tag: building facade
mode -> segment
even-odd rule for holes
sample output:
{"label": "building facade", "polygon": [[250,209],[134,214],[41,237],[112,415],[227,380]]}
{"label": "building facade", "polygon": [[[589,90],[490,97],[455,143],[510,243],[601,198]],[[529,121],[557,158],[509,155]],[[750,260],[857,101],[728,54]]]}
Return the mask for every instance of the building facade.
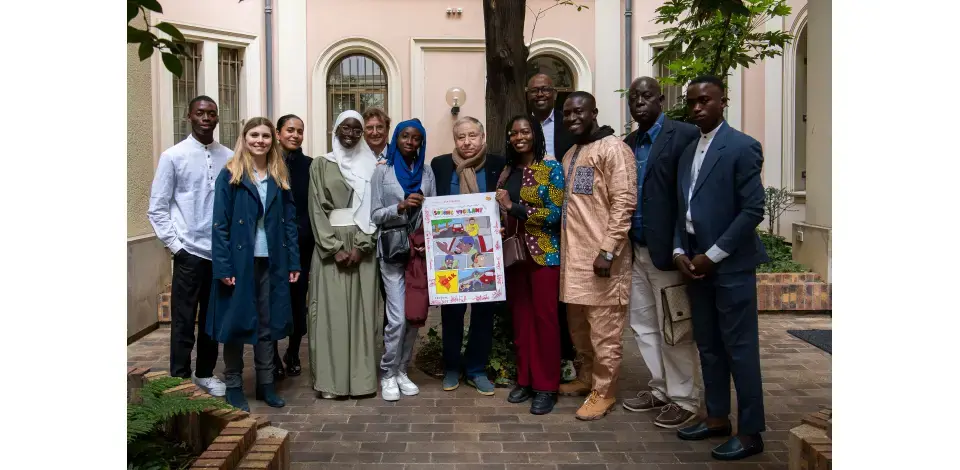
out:
{"label": "building facade", "polygon": [[[145,291],[170,280],[148,269],[162,253],[145,216],[151,174],[160,153],[190,132],[184,117],[186,104],[194,95],[205,94],[219,101],[221,118],[217,139],[232,148],[243,119],[264,114],[272,118],[289,113],[303,117],[307,128],[304,150],[312,157],[329,151],[332,120],[344,109],[384,108],[395,122],[413,117],[420,118],[428,132],[428,156],[444,154],[452,149],[451,125],[455,119],[444,97],[448,88],[461,87],[468,96],[459,113],[484,119],[485,72],[482,0],[244,0],[162,0],[164,14],[153,14],[149,21],[174,23],[185,35],[189,54],[182,79],[166,72],[157,54],[144,64],[137,63],[135,46],[128,50],[128,245],[141,247],[131,253],[131,274]],[[829,124],[813,132],[811,114],[825,104],[829,123],[829,40],[806,34],[811,7],[803,0],[791,0],[792,15],[768,22],[765,28],[789,30],[797,38],[781,58],[766,60],[744,70],[735,70],[730,79],[728,122],[763,143],[765,156],[764,179],[767,186],[786,187],[796,195],[797,206],[782,217],[778,232],[795,243],[799,232],[804,233],[800,260],[820,271],[827,263],[803,258],[820,256],[820,248],[810,248],[811,232],[830,226],[829,141],[820,140],[821,132],[829,133]],[[668,40],[653,21],[660,0],[579,0],[586,10],[563,6],[552,8],[535,21],[535,12],[554,6],[554,0],[529,0],[524,37],[530,45],[530,74],[540,70],[553,76],[560,94],[582,89],[596,95],[602,123],[621,130],[630,119],[618,90],[627,87],[632,76],[660,76],[667,72],[649,61]],[[825,151],[827,160],[814,183],[811,172]],[[807,59],[814,46],[821,48],[820,62]],[[829,2],[821,29],[829,33]],[[501,129],[488,130],[489,138],[503,138]],[[137,301],[136,309],[150,308],[145,301]],[[813,201],[823,208],[810,214]],[[269,41],[266,35],[267,17],[271,26]],[[667,91],[675,97],[679,88]]]}

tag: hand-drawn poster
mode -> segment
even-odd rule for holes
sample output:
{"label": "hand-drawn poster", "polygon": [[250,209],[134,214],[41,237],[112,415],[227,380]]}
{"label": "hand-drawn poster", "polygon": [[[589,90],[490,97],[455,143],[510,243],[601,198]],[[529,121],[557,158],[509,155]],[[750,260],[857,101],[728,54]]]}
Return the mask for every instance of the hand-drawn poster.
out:
{"label": "hand-drawn poster", "polygon": [[506,299],[499,212],[494,193],[426,197],[423,207],[429,295],[430,305],[438,305],[502,301]]}

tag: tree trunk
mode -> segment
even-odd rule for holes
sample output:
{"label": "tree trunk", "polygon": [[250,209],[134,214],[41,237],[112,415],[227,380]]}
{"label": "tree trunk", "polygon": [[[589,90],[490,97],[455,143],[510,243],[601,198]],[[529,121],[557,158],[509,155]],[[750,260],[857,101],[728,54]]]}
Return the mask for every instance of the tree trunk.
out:
{"label": "tree trunk", "polygon": [[520,114],[527,114],[524,90],[528,50],[524,43],[523,34],[526,7],[524,0],[484,0],[483,5],[485,36],[487,78],[485,96],[487,144],[489,152],[503,155],[506,140],[504,130],[507,121],[514,116]]}

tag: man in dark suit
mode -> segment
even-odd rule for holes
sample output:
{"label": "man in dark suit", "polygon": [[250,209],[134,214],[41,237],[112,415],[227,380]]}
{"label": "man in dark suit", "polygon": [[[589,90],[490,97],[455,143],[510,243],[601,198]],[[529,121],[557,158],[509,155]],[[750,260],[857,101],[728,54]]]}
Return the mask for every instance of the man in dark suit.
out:
{"label": "man in dark suit", "polygon": [[762,452],[765,423],[759,352],[756,277],[756,266],[769,260],[755,230],[764,217],[764,189],[761,182],[762,148],[756,140],[730,127],[723,119],[723,110],[726,106],[725,87],[719,77],[705,76],[693,80],[688,87],[686,97],[691,119],[700,129],[701,137],[687,147],[679,163],[677,200],[679,209],[674,232],[674,263],[689,280],[688,289],[691,305],[694,336],[700,353],[707,411],[707,420],[678,430],[678,437],[685,440],[697,440],[733,434],[730,419],[730,377],[732,373],[737,395],[738,415],[737,435],[712,450],[712,457],[721,460],[738,460]]}
{"label": "man in dark suit", "polygon": [[[494,395],[494,386],[487,377],[485,372],[492,344],[494,314],[500,303],[481,302],[472,304],[468,343],[464,361],[461,365],[461,351],[463,343],[464,316],[466,312],[466,304],[441,305],[443,354],[445,369],[445,374],[442,384],[444,390],[451,391],[458,388],[462,365],[467,384],[473,386],[483,395]],[[462,117],[456,121],[453,127],[455,146],[453,153],[435,157],[430,163],[436,180],[437,196],[495,192],[497,182],[505,164],[505,157],[486,153],[484,126],[474,117]]]}
{"label": "man in dark suit", "polygon": [[[532,116],[541,124],[546,142],[547,155],[554,157],[557,161],[561,161],[566,153],[574,145],[574,136],[562,124],[562,109],[558,109],[557,92],[553,81],[547,74],[539,73],[530,78],[526,91],[528,106]],[[562,102],[558,105],[562,108]]]}
{"label": "man in dark suit", "polygon": [[642,357],[651,375],[647,390],[640,391],[636,398],[624,400],[623,408],[635,412],[658,411],[654,424],[666,428],[678,428],[696,417],[699,407],[698,375],[695,344],[691,336],[670,346],[664,342],[661,326],[663,319],[661,289],[683,283],[683,278],[672,263],[673,235],[677,214],[677,166],[684,149],[699,137],[697,126],[668,119],[662,111],[663,96],[659,83],[651,77],[642,77],[633,81],[629,89],[628,103],[631,114],[639,128],[627,136],[625,142],[633,151],[637,163],[638,199],[631,226],[630,237],[633,244],[632,281],[630,304],[630,322]]}
{"label": "man in dark suit", "polygon": [[[545,137],[547,158],[553,158],[561,163],[564,156],[574,143],[574,137],[562,123],[562,103],[557,104],[557,92],[552,78],[545,74],[539,73],[530,78],[526,91],[527,104],[533,118],[540,123]],[[565,383],[573,380],[578,376],[573,364],[576,354],[569,331],[565,304],[560,301],[558,308],[561,342],[562,374],[561,378]]]}

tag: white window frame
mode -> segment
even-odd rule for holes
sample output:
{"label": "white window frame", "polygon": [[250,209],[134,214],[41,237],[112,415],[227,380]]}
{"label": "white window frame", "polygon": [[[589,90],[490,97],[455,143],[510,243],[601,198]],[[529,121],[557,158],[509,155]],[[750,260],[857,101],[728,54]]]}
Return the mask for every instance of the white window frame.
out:
{"label": "white window frame", "polygon": [[[159,15],[152,15],[151,19],[154,24],[165,21],[177,27],[184,36],[187,41],[199,43],[202,57],[198,75],[197,93],[209,96],[215,100],[219,99],[218,50],[220,46],[240,49],[244,65],[241,75],[240,88],[240,119],[244,120],[262,114],[260,64],[261,49],[259,36],[254,34],[168,20]],[[159,139],[161,151],[176,144],[173,140],[173,107],[172,84],[173,75],[163,66],[159,54],[154,54],[152,61],[157,81],[156,94],[159,125]],[[161,31],[157,36],[167,39],[172,39]],[[214,132],[214,140],[219,142],[219,132]]]}
{"label": "white window frame", "polygon": [[781,131],[782,141],[781,175],[782,187],[787,188],[794,196],[805,197],[806,191],[797,191],[795,183],[795,172],[796,126],[795,111],[797,107],[796,102],[796,80],[797,40],[800,34],[807,25],[807,5],[804,5],[799,11],[791,26],[789,33],[793,36],[794,40],[787,44],[782,55],[782,82],[780,87],[768,82],[766,87],[774,87],[782,92],[782,126]]}
{"label": "white window frame", "polygon": [[[738,130],[742,129],[743,98],[742,81],[742,67],[735,67],[727,78],[727,88],[728,106],[725,112],[725,118],[729,125]],[[652,63],[656,48],[664,47],[671,42],[669,38],[661,34],[640,36],[637,51],[637,77],[644,76],[655,77],[656,73],[655,64]]]}
{"label": "white window frame", "polygon": [[327,85],[328,75],[331,67],[338,63],[343,56],[355,53],[367,55],[375,59],[383,68],[387,76],[387,111],[394,124],[401,122],[407,114],[403,113],[403,82],[398,61],[387,49],[372,39],[361,37],[347,37],[334,42],[323,51],[312,68],[312,94],[311,127],[310,139],[306,141],[308,146],[308,154],[316,156],[326,154],[328,135]]}

